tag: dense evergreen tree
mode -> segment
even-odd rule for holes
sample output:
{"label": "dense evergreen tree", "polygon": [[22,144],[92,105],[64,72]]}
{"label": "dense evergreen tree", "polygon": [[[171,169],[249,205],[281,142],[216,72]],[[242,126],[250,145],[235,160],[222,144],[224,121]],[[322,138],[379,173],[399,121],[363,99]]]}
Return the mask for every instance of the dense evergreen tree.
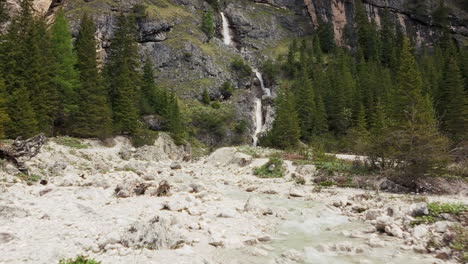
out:
{"label": "dense evergreen tree", "polygon": [[171,134],[176,144],[182,144],[184,141],[186,133],[183,125],[182,118],[180,111],[179,104],[178,100],[175,94],[171,94],[169,100],[168,108],[169,112],[169,116],[168,120],[169,126],[169,131]]}
{"label": "dense evergreen tree", "polygon": [[85,14],[81,20],[80,29],[76,41],[77,69],[79,69],[81,86],[78,90],[79,107],[77,115],[74,118],[75,122],[73,131],[75,135],[83,137],[97,137],[104,138],[112,134],[112,126],[111,111],[109,105],[108,95],[104,87],[101,82],[98,70],[97,63],[96,45],[95,34],[96,29],[93,20],[89,15]]}
{"label": "dense evergreen tree", "polygon": [[133,19],[122,14],[120,14],[117,20],[116,28],[111,43],[108,53],[108,57],[105,66],[105,80],[110,97],[113,113],[114,132],[121,133],[131,134],[135,132],[138,127],[138,107],[139,101],[137,96],[139,92],[138,88],[140,83],[138,72],[139,65],[137,48],[136,43],[136,30]]}
{"label": "dense evergreen tree", "polygon": [[443,160],[446,145],[446,141],[438,132],[431,102],[428,95],[423,95],[422,90],[422,82],[420,74],[416,67],[415,59],[410,47],[409,40],[405,38],[403,41],[402,49],[400,53],[400,67],[397,76],[397,88],[395,100],[395,131],[391,133],[394,141],[396,151],[394,156],[395,160],[404,161],[400,165],[404,172],[404,176],[409,176],[416,177],[425,175],[434,165]]}
{"label": "dense evergreen tree", "polygon": [[294,100],[294,96],[291,90],[287,85],[283,85],[281,89],[280,94],[277,99],[277,115],[273,125],[272,131],[271,131],[269,136],[272,138],[271,143],[274,146],[283,149],[287,149],[297,147],[299,142],[300,134],[299,122],[296,111],[296,105]]}
{"label": "dense evergreen tree", "polygon": [[35,135],[39,132],[38,125],[36,118],[35,113],[32,106],[30,102],[30,96],[28,91],[25,87],[21,87],[14,90],[9,97],[8,104],[7,104],[9,112],[10,119],[7,130],[8,137],[13,138],[20,137],[26,138],[31,137]]}
{"label": "dense evergreen tree", "polygon": [[37,16],[34,20],[33,29],[30,33],[31,37],[27,39],[26,43],[28,52],[26,54],[29,58],[29,66],[23,73],[26,78],[24,83],[26,88],[30,91],[31,97],[30,96],[31,104],[35,112],[40,131],[52,135],[54,131],[54,125],[57,115],[59,103],[59,96],[57,88],[54,84],[54,79],[57,67],[57,65],[53,55],[50,35],[47,29],[45,18]]}
{"label": "dense evergreen tree", "polygon": [[468,125],[468,108],[467,95],[464,89],[462,76],[458,67],[456,60],[452,57],[447,63],[444,72],[442,82],[440,83],[438,103],[439,109],[439,114],[442,120],[442,129],[446,132],[453,138],[459,140],[466,139]]}
{"label": "dense evergreen tree", "polygon": [[71,36],[67,19],[64,12],[61,8],[57,13],[55,20],[51,28],[51,45],[52,51],[56,64],[54,78],[53,80],[60,95],[60,99],[58,119],[58,126],[65,126],[65,132],[70,125],[70,118],[78,112],[78,103],[76,93],[79,86],[79,74],[75,67],[77,60],[73,48]]}
{"label": "dense evergreen tree", "polygon": [[153,114],[157,113],[158,114],[162,114],[162,109],[167,106],[163,105],[161,92],[156,85],[154,77],[154,71],[153,67],[149,58],[147,58],[143,68],[143,72],[141,89],[140,104],[140,112],[144,115]]}
{"label": "dense evergreen tree", "polygon": [[206,34],[209,40],[212,38],[213,38],[215,31],[215,25],[213,15],[213,13],[211,9],[208,9],[204,14],[202,18],[202,23],[201,27],[202,31]]}
{"label": "dense evergreen tree", "polygon": [[367,59],[369,58],[370,52],[369,48],[370,46],[370,41],[369,37],[370,33],[370,23],[367,16],[366,11],[362,2],[362,0],[355,0],[355,15],[354,19],[355,25],[355,30],[357,37],[357,41],[359,46],[362,50]]}
{"label": "dense evergreen tree", "polygon": [[321,50],[328,53],[333,52],[336,47],[336,43],[335,38],[333,24],[330,20],[329,22],[323,22],[319,23],[319,27],[318,27],[317,31],[320,40],[319,45],[320,43]]}
{"label": "dense evergreen tree", "polygon": [[305,140],[305,141],[309,141],[316,131],[315,127],[316,121],[316,107],[315,103],[314,92],[311,82],[308,78],[305,70],[304,69],[298,78],[293,85],[293,93],[294,91],[297,113],[301,134],[301,138]]}
{"label": "dense evergreen tree", "polygon": [[6,88],[3,80],[0,75],[0,139],[6,138],[5,137],[7,133],[6,130],[8,126],[10,120],[7,107],[8,107],[7,103],[7,99],[8,95],[6,91]]}
{"label": "dense evergreen tree", "polygon": [[395,28],[394,24],[391,19],[389,8],[385,8],[384,12],[382,16],[381,24],[380,39],[381,45],[382,43],[381,50],[381,60],[384,65],[388,67],[396,66],[396,60],[395,55],[396,57],[395,44]]}
{"label": "dense evergreen tree", "polygon": [[[57,113],[58,99],[56,87],[52,84],[56,65],[51,52],[50,34],[48,33],[46,23],[44,17],[38,15],[33,17],[33,8],[31,0],[24,0],[20,2],[20,13],[13,19],[1,45],[1,50],[0,54],[2,63],[2,70],[7,90],[9,94],[16,94],[10,98],[21,98],[27,101],[23,103],[33,107],[34,111],[34,116],[26,116],[33,112],[27,111],[22,115],[18,115],[18,118],[25,118],[29,121],[21,122],[20,120],[16,127],[20,124],[33,124],[37,125],[40,131],[52,134],[54,121]],[[10,118],[15,114],[12,109],[9,109]],[[16,137],[21,129],[13,129]],[[17,94],[20,92],[25,92],[28,94]],[[33,119],[37,120],[33,122],[28,122]]]}

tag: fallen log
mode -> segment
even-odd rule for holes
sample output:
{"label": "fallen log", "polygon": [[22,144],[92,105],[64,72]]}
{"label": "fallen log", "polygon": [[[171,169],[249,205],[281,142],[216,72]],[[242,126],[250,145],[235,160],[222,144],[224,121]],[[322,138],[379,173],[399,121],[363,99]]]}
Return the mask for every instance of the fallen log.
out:
{"label": "fallen log", "polygon": [[43,145],[46,143],[47,139],[43,133],[42,133],[35,136],[25,140],[19,137],[10,145],[0,143],[0,159],[4,159],[13,164],[20,172],[30,176],[29,170],[27,168],[24,163],[32,158],[37,155],[40,151]]}

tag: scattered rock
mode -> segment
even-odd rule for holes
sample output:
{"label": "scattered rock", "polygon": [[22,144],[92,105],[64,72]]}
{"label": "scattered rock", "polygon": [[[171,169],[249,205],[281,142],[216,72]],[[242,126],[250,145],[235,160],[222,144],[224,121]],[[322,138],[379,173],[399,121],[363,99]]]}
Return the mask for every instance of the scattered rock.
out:
{"label": "scattered rock", "polygon": [[206,187],[204,185],[195,183],[193,183],[189,185],[189,188],[192,189],[188,192],[193,193],[198,193],[206,189]]}
{"label": "scattered rock", "polygon": [[136,222],[126,229],[121,236],[120,243],[126,247],[157,249],[175,249],[180,247],[185,243],[186,239],[178,232],[175,229],[172,225],[171,219],[166,218],[159,216],[154,216],[148,220]]}
{"label": "scattered rock", "polygon": [[294,249],[290,249],[281,253],[281,256],[284,258],[292,261],[301,262],[304,260],[304,254]]}
{"label": "scattered rock", "polygon": [[252,197],[249,197],[244,205],[244,211],[254,213],[260,215],[264,215],[269,210],[258,200],[260,199],[250,196]]}
{"label": "scattered rock", "polygon": [[426,226],[424,225],[419,225],[414,228],[412,233],[415,238],[419,239],[425,237],[428,232],[428,230]]}
{"label": "scattered rock", "polygon": [[378,238],[379,237],[373,236],[375,237],[371,237],[367,242],[368,245],[373,248],[380,248],[385,247],[385,242]]}
{"label": "scattered rock", "polygon": [[303,190],[293,187],[292,187],[289,192],[289,195],[292,197],[305,197],[306,195],[306,194]]}
{"label": "scattered rock", "polygon": [[451,256],[451,250],[448,248],[443,248],[437,251],[436,252],[436,258],[444,260],[449,260]]}
{"label": "scattered rock", "polygon": [[223,218],[235,218],[237,216],[237,212],[231,209],[226,208],[228,209],[224,209],[216,216]]}
{"label": "scattered rock", "polygon": [[383,211],[379,209],[370,209],[366,211],[365,219],[368,220],[375,220],[379,217],[383,215]]}
{"label": "scattered rock", "polygon": [[389,192],[398,193],[404,193],[408,192],[408,190],[407,188],[393,182],[393,181],[386,179],[385,179],[380,183],[379,188],[380,190],[384,190]]}
{"label": "scattered rock", "polygon": [[266,235],[268,236],[263,236],[256,239],[260,242],[270,242],[272,240],[270,236]]}
{"label": "scattered rock", "polygon": [[257,239],[253,238],[255,239],[250,239],[243,241],[244,244],[250,246],[256,245],[258,243]]}
{"label": "scattered rock", "polygon": [[275,164],[272,164],[268,166],[268,171],[273,172],[275,170],[276,166]]}
{"label": "scattered rock", "polygon": [[255,256],[261,256],[265,257],[268,256],[268,252],[265,250],[254,247],[253,248],[249,248],[247,251],[250,255]]}
{"label": "scattered rock", "polygon": [[385,227],[391,225],[393,223],[391,218],[388,216],[379,216],[375,221],[375,226],[377,230],[383,232],[385,231]]}
{"label": "scattered rock", "polygon": [[448,228],[452,225],[452,223],[447,221],[439,221],[434,224],[434,230],[439,233],[443,233],[447,232]]}
{"label": "scattered rock", "polygon": [[409,211],[410,211],[410,215],[414,217],[422,216],[430,214],[429,213],[429,211],[427,207],[427,203],[417,203],[411,205]]}
{"label": "scattered rock", "polygon": [[400,238],[403,238],[403,230],[402,232],[401,228],[394,224],[385,227],[385,232],[390,235]]}
{"label": "scattered rock", "polygon": [[2,232],[1,234],[0,232],[0,244],[8,243],[9,242],[15,239],[15,236],[13,234],[7,233]]}
{"label": "scattered rock", "polygon": [[151,195],[159,197],[165,196],[169,196],[171,195],[170,191],[170,187],[171,187],[167,181],[165,180],[164,180],[159,183],[157,188],[153,194]]}
{"label": "scattered rock", "polygon": [[252,192],[258,189],[258,187],[249,187],[244,191],[248,192]]}
{"label": "scattered rock", "polygon": [[180,163],[176,162],[172,162],[170,166],[171,169],[174,170],[178,170],[182,169],[182,167]]}

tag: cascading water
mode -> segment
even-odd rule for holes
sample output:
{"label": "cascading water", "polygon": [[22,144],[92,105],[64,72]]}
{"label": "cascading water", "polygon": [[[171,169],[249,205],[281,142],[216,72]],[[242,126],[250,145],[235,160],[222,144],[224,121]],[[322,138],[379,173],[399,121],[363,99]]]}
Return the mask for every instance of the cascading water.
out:
{"label": "cascading water", "polygon": [[228,45],[232,45],[233,41],[232,40],[232,36],[228,21],[223,12],[220,12],[222,19],[222,24],[223,28],[222,33],[224,44]]}
{"label": "cascading water", "polygon": [[[262,101],[261,97],[255,99],[254,109],[254,113],[253,118],[254,118],[255,130],[252,136],[253,140],[253,146],[256,147],[258,142],[258,136],[263,130],[263,120],[262,105]],[[223,12],[219,12],[222,18],[222,27],[223,25],[222,31],[223,41],[225,45],[231,46],[233,43],[233,37],[230,29],[229,22]],[[263,78],[260,72],[256,69],[253,69],[254,72],[260,83],[263,93],[267,96],[271,96],[271,90],[265,87]]]}
{"label": "cascading water", "polygon": [[271,91],[270,89],[265,87],[264,82],[262,75],[257,69],[253,69],[254,72],[260,83],[261,87],[263,91],[266,96],[271,96]]}
{"label": "cascading water", "polygon": [[258,134],[262,132],[263,122],[262,106],[262,102],[260,98],[256,98],[255,101],[254,109],[255,115],[254,114],[255,130],[253,136],[252,135],[253,141],[253,146],[256,147],[258,142]]}
{"label": "cascading water", "polygon": [[[258,142],[258,134],[259,134],[264,131],[263,130],[264,123],[263,120],[262,105],[262,101],[261,97],[255,99],[255,108],[254,106],[255,112],[254,118],[255,126],[255,130],[253,136],[252,135],[253,141],[253,146],[256,147]],[[265,87],[264,82],[262,75],[257,69],[253,69],[254,72],[260,83],[263,93],[267,96],[271,96],[271,91],[270,89]]]}

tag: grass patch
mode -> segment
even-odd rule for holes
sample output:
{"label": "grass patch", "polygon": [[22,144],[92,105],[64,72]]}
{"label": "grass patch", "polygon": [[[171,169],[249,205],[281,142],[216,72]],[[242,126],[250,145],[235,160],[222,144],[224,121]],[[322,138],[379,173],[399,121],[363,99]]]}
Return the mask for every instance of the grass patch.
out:
{"label": "grass patch", "polygon": [[40,175],[32,174],[29,176],[23,173],[20,173],[16,176],[19,178],[25,181],[29,185],[31,185],[36,182],[40,181],[42,177]]}
{"label": "grass patch", "polygon": [[283,177],[282,159],[274,157],[273,157],[269,159],[269,160],[266,164],[260,167],[254,168],[253,172],[257,177],[262,178],[279,178]]}
{"label": "grass patch", "polygon": [[436,217],[440,215],[441,214],[446,213],[454,215],[459,215],[464,212],[468,212],[468,206],[464,204],[458,203],[444,203],[446,204],[440,203],[429,203],[428,205],[429,215]]}
{"label": "grass patch", "polygon": [[53,141],[58,144],[61,145],[72,148],[77,149],[85,149],[90,147],[89,145],[85,144],[82,143],[79,139],[70,137],[57,137],[59,138],[54,138]]}
{"label": "grass patch", "polygon": [[323,181],[319,183],[319,186],[324,187],[330,187],[336,184],[332,181]]}
{"label": "grass patch", "polygon": [[462,263],[467,263],[468,261],[468,228],[467,228],[463,226],[456,226],[452,229],[455,233],[455,237],[453,241],[450,245],[450,247],[458,256],[458,260]]}
{"label": "grass patch", "polygon": [[423,216],[415,217],[416,220],[411,222],[409,225],[414,226],[422,224],[427,224],[434,223],[442,219],[440,217],[441,214],[448,214],[458,216],[468,211],[468,206],[464,204],[456,203],[430,203],[426,206],[428,207],[429,215]]}
{"label": "grass patch", "polygon": [[75,259],[67,259],[61,260],[60,259],[59,264],[101,264],[101,262],[99,262],[93,259],[88,259],[88,257],[83,256],[79,256]]}

